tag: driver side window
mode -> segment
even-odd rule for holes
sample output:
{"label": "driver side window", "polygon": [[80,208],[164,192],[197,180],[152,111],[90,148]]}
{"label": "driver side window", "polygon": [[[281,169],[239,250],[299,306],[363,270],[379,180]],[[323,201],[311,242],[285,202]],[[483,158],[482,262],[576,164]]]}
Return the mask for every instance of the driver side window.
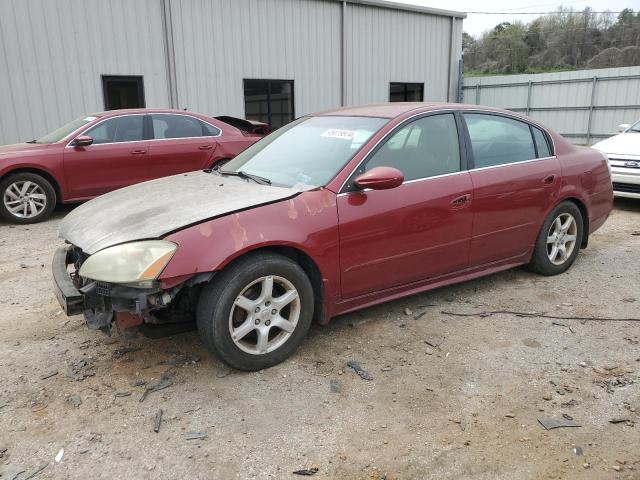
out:
{"label": "driver side window", "polygon": [[458,134],[454,113],[427,116],[416,120],[404,126],[390,137],[376,153],[366,162],[365,171],[381,166],[390,166],[402,171],[406,181],[426,178],[460,171],[460,156]]}
{"label": "driver side window", "polygon": [[128,115],[105,120],[89,130],[85,134],[93,137],[93,144],[118,143],[144,140],[143,115]]}

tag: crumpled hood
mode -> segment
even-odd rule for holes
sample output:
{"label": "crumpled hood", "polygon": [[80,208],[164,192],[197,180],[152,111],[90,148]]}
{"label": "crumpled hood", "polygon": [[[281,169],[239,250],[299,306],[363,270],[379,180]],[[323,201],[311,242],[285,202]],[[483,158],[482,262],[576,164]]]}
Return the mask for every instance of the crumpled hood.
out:
{"label": "crumpled hood", "polygon": [[640,133],[634,132],[625,132],[627,133],[622,133],[597,143],[592,147],[606,154],[629,155],[633,155],[640,156]]}
{"label": "crumpled hood", "polygon": [[162,178],[135,185],[111,192],[90,201],[76,208],[64,218],[59,227],[59,236],[74,245],[80,247],[86,254],[92,254],[109,246],[137,240],[158,238],[186,226],[238,211],[290,198],[301,192],[296,189],[262,185],[235,177],[225,176],[199,171]]}

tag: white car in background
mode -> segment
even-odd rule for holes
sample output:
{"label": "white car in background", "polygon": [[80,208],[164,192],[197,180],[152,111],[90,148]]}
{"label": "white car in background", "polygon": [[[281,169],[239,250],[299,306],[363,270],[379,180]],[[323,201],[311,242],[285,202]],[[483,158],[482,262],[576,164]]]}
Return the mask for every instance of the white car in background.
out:
{"label": "white car in background", "polygon": [[633,125],[625,124],[618,125],[621,133],[597,143],[591,146],[607,156],[612,170],[612,178],[614,193],[615,196],[640,199],[640,120]]}

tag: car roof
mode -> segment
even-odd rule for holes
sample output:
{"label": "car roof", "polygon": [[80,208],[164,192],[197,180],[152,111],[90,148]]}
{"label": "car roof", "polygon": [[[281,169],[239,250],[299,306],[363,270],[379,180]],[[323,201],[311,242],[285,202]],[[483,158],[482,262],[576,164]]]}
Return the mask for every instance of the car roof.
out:
{"label": "car roof", "polygon": [[119,109],[99,112],[91,113],[90,116],[101,117],[107,117],[126,114],[138,114],[161,113],[186,114],[197,115],[201,115],[194,112],[187,111],[183,110],[173,109],[147,108],[138,108],[134,109]]}
{"label": "car roof", "polygon": [[411,111],[420,109],[426,111],[445,108],[460,108],[461,104],[428,102],[393,102],[389,103],[383,103],[339,108],[325,111],[315,114],[317,116],[360,116],[386,118],[394,118]]}

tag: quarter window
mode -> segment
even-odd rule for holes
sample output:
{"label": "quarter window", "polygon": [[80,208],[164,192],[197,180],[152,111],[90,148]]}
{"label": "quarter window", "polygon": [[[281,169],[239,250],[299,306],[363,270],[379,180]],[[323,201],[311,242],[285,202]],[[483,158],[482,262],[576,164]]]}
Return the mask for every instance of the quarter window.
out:
{"label": "quarter window", "polygon": [[480,168],[499,165],[503,165],[537,158],[531,130],[528,124],[520,121],[500,116],[485,114],[464,114],[471,142],[475,167]]}
{"label": "quarter window", "polygon": [[538,154],[538,158],[543,158],[551,156],[549,145],[546,137],[541,130],[535,127],[532,127],[536,144]]}
{"label": "quarter window", "polygon": [[93,138],[93,144],[116,143],[144,140],[143,115],[131,115],[129,116],[124,116],[108,119],[100,123],[86,132],[86,134]]}
{"label": "quarter window", "polygon": [[215,136],[220,132],[215,127],[205,128],[209,125],[206,125],[198,119],[184,115],[176,115],[164,114],[162,115],[151,115],[152,121],[154,139],[166,139],[187,138],[207,136]]}
{"label": "quarter window", "polygon": [[440,114],[421,118],[410,123],[403,127],[389,138],[386,142],[367,162],[365,171],[380,166],[390,166],[398,169],[403,172],[406,181],[436,176],[460,171],[460,155],[456,122],[453,114]]}

